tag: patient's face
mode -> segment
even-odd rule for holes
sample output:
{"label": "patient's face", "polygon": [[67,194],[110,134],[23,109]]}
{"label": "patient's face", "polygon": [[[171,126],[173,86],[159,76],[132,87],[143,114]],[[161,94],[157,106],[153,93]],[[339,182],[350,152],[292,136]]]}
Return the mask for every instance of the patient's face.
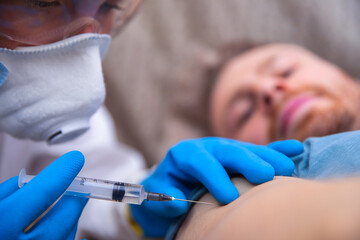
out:
{"label": "patient's face", "polygon": [[221,71],[215,84],[210,101],[210,120],[213,131],[217,135],[260,144],[265,144],[272,141],[292,138],[302,140],[311,136],[321,136],[355,129],[359,128],[359,90],[358,84],[335,66],[323,60],[304,49],[293,45],[273,44],[259,47],[244,53],[230,60]]}

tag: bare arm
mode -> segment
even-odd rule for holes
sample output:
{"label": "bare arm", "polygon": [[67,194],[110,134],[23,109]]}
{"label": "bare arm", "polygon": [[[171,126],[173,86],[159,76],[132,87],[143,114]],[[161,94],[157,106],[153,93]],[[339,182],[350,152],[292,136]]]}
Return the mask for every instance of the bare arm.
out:
{"label": "bare arm", "polygon": [[[196,206],[185,222],[178,235],[178,239],[189,239],[189,237],[199,239],[314,239],[318,240],[341,239],[360,239],[360,222],[360,178],[356,178],[327,181],[311,181],[294,178],[281,177],[269,182],[255,187],[227,206],[220,207]],[[212,196],[204,196],[208,201]]]}

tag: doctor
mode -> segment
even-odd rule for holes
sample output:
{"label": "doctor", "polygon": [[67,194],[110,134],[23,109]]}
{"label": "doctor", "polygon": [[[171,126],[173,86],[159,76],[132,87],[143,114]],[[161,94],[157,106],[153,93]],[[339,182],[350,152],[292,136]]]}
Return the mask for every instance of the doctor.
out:
{"label": "doctor", "polygon": [[[115,131],[110,117],[103,105],[105,90],[101,62],[109,47],[111,36],[115,36],[140,4],[142,0],[0,0],[0,213],[0,239],[73,239],[77,236],[104,239],[137,239],[132,226],[147,236],[163,236],[172,221],[187,211],[187,204],[182,202],[147,202],[141,206],[128,207],[124,204],[92,200],[84,208],[88,200],[62,195],[80,171],[83,176],[144,184],[146,190],[165,193],[180,198],[185,198],[194,187],[202,182],[221,203],[228,204],[239,196],[226,172],[241,173],[252,182],[261,183],[270,180],[276,175],[291,175],[295,164],[287,157],[299,154],[303,149],[302,144],[296,141],[275,142],[267,146],[260,146],[219,138],[207,138],[183,141],[171,148],[165,158],[157,168],[150,173],[146,171],[142,157],[137,153],[116,141]],[[24,166],[30,174],[37,174],[36,178],[22,188],[18,188],[16,175]],[[49,210],[40,220],[33,224],[45,211]]]}

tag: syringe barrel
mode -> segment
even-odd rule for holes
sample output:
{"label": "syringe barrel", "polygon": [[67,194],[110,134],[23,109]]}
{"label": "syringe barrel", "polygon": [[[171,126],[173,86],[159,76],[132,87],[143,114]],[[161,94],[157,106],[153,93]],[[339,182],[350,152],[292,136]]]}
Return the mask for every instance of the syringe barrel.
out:
{"label": "syringe barrel", "polygon": [[[66,189],[65,195],[69,195],[73,196],[100,199],[112,201],[122,202],[132,204],[136,204],[140,205],[146,197],[146,193],[142,185],[125,183],[112,181],[95,179],[83,177],[76,177],[67,190]],[[29,182],[34,176],[26,175],[25,169],[22,169],[19,175],[19,187],[22,187],[24,184]]]}
{"label": "syringe barrel", "polygon": [[133,184],[103,180],[81,177],[77,177],[66,191],[66,194],[76,196],[80,196],[92,198],[122,202],[133,204],[141,204],[145,197],[145,192],[143,186],[135,184]]}

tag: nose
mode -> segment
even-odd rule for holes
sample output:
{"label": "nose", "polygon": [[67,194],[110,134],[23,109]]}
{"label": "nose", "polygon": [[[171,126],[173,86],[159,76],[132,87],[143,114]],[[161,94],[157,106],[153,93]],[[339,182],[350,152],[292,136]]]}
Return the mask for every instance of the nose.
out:
{"label": "nose", "polygon": [[266,113],[271,113],[274,107],[280,103],[280,102],[287,90],[287,86],[286,82],[285,82],[280,79],[273,78],[271,79],[267,79],[263,81],[259,81],[260,83],[259,89],[260,87],[259,96],[259,101],[262,108]]}
{"label": "nose", "polygon": [[93,22],[87,24],[78,32],[77,33],[77,34],[90,33],[96,33],[100,32],[100,28],[99,24],[95,21],[91,21]]}
{"label": "nose", "polygon": [[100,0],[77,0],[71,2],[69,7],[72,7],[73,11],[70,13],[72,20],[71,36],[72,35],[87,33],[101,33],[101,27],[97,17],[97,14],[101,7],[104,1]]}
{"label": "nose", "polygon": [[100,33],[101,31],[101,27],[98,21],[89,17],[87,18],[81,18],[77,19],[70,25],[69,26],[67,30],[66,37],[70,37],[81,34],[88,33]]}

